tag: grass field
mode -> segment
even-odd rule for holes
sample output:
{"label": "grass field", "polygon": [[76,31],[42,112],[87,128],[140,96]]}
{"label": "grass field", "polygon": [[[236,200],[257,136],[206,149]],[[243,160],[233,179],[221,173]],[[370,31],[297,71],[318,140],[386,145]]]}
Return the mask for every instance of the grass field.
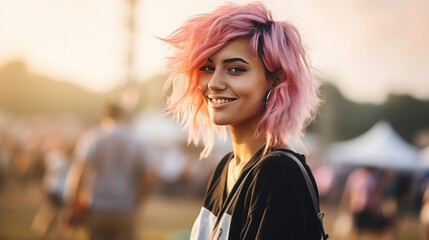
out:
{"label": "grass field", "polygon": [[[188,197],[170,197],[158,195],[154,195],[148,201],[140,210],[138,233],[138,239],[163,240],[174,240],[189,239],[189,232],[201,206],[201,199]],[[0,240],[32,240],[43,239],[31,230],[31,225],[36,214],[42,203],[43,199],[42,193],[36,187],[30,187],[26,188],[12,188],[0,193]],[[83,230],[75,229],[64,229],[59,239],[72,240],[85,240],[86,238]]]}
{"label": "grass field", "polygon": [[[154,195],[141,210],[139,221],[138,235],[139,239],[152,240],[176,240],[189,239],[189,232],[194,220],[198,213],[201,205],[201,199],[188,197],[175,197],[160,195]],[[26,188],[13,188],[7,189],[0,194],[0,240],[37,240],[41,238],[29,229],[34,217],[43,200],[43,196],[37,188],[33,187]],[[418,223],[416,217],[409,216],[402,218],[398,230],[398,240],[419,240],[419,232]],[[325,221],[325,225],[328,232],[332,233],[331,229],[336,217],[336,206],[322,206],[326,213]],[[85,240],[86,236],[82,230],[63,230],[60,239],[69,240]],[[330,236],[332,240],[339,239],[334,236]]]}

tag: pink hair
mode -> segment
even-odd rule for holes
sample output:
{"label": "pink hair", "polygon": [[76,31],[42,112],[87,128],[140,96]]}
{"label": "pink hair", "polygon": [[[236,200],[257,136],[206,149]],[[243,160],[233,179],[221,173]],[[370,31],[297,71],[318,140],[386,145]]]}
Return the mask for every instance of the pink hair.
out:
{"label": "pink hair", "polygon": [[245,38],[250,39],[250,49],[262,59],[266,69],[267,78],[273,79],[275,85],[266,104],[266,110],[255,132],[256,137],[266,135],[266,150],[278,144],[286,144],[288,138],[294,138],[298,143],[304,129],[314,116],[319,105],[318,90],[319,84],[312,76],[304,48],[299,34],[295,27],[286,22],[274,22],[269,11],[260,1],[243,6],[233,4],[223,5],[210,14],[196,16],[190,19],[164,40],[176,48],[175,54],[169,58],[173,71],[167,82],[166,87],[171,93],[167,101],[166,111],[175,116],[189,132],[189,141],[198,144],[201,133],[205,147],[200,157],[207,157],[213,148],[215,130],[221,137],[225,137],[225,128],[214,124],[209,120],[208,112],[198,87],[199,75],[199,68],[206,62],[209,57],[231,41],[238,38]]}

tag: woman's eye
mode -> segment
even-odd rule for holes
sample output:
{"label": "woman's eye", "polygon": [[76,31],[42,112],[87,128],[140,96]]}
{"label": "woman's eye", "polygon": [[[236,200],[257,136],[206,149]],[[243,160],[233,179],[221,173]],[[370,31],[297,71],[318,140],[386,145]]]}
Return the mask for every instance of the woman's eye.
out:
{"label": "woman's eye", "polygon": [[245,68],[239,67],[232,67],[228,70],[231,72],[236,73],[240,72],[244,72],[247,70]]}
{"label": "woman's eye", "polygon": [[206,72],[212,71],[215,69],[213,67],[209,66],[204,66],[202,67],[198,70]]}

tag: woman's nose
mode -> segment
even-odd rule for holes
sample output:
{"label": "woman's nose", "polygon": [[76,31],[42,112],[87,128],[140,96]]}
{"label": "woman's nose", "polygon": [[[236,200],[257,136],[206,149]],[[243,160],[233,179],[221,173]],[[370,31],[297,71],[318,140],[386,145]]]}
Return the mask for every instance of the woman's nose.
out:
{"label": "woman's nose", "polygon": [[208,84],[208,88],[212,91],[221,91],[226,89],[227,85],[225,81],[225,79],[220,71],[215,71],[211,77]]}

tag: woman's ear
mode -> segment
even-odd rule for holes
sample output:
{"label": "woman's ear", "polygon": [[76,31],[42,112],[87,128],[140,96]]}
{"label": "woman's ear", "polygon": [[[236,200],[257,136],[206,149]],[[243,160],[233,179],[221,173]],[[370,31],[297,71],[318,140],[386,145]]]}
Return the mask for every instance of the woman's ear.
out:
{"label": "woman's ear", "polygon": [[273,88],[278,85],[283,81],[284,81],[285,77],[282,70],[278,70],[274,72],[269,72],[267,75],[267,79],[271,84],[271,88]]}

